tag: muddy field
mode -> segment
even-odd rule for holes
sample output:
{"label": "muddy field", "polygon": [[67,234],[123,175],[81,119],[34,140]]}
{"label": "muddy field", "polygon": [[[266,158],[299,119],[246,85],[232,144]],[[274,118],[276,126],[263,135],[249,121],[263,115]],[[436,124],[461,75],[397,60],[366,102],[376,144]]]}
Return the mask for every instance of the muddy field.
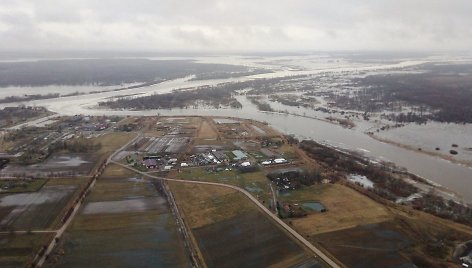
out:
{"label": "muddy field", "polygon": [[401,250],[411,246],[411,241],[404,235],[400,229],[387,222],[387,223],[362,225],[357,227],[338,231],[321,234],[314,237],[313,240],[320,244],[338,259],[349,267],[357,268],[398,267],[404,268],[415,267],[411,262],[399,253]]}
{"label": "muddy field", "polygon": [[303,263],[310,263],[310,267],[324,267],[307,255],[299,245],[293,241],[282,231],[266,218],[261,215],[257,210],[253,212],[242,214],[227,220],[208,225],[192,230],[197,240],[208,267],[268,267],[272,265],[280,265],[288,260],[296,260],[290,264],[295,267]]}
{"label": "muddy field", "polygon": [[33,252],[38,251],[40,247],[44,245],[50,239],[51,234],[36,234],[20,235],[0,234],[0,267],[25,267],[32,261],[33,257]]}
{"label": "muddy field", "polygon": [[308,252],[265,216],[244,196],[234,190],[222,187],[169,183],[179,206],[183,212],[187,223],[192,231],[204,260],[209,267],[267,267],[273,265],[277,267],[324,267]]}

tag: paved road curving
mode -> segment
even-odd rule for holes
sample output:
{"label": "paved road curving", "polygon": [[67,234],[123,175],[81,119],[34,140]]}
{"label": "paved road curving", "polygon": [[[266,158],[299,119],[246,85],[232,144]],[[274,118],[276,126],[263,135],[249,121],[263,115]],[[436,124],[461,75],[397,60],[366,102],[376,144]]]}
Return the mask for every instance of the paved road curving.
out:
{"label": "paved road curving", "polygon": [[220,186],[230,188],[238,191],[242,193],[246,196],[255,204],[266,214],[287,231],[301,243],[322,259],[325,263],[334,268],[340,268],[340,266],[329,257],[316,247],[307,240],[274,214],[268,209],[263,205],[253,196],[247,191],[239,187],[232,185],[221,183],[210,182],[189,180],[185,180],[165,178],[152,175],[142,172],[131,167],[114,161],[110,162],[116,164],[140,174],[149,177],[162,180],[193,184],[200,184],[207,185]]}

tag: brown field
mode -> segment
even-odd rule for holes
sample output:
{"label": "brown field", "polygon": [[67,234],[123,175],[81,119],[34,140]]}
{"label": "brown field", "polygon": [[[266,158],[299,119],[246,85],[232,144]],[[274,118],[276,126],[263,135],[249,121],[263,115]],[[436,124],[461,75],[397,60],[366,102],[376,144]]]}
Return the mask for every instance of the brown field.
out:
{"label": "brown field", "polygon": [[299,232],[305,235],[312,235],[337,230],[354,227],[358,225],[381,222],[392,218],[391,214],[383,205],[379,204],[365,196],[345,186],[337,184],[325,184],[321,185],[316,185],[299,190],[290,192],[289,196],[281,196],[280,199],[295,202],[310,200],[320,201],[327,208],[327,212],[311,214],[303,218],[291,219],[293,227]]}
{"label": "brown field", "polygon": [[130,140],[136,136],[136,134],[132,133],[127,133],[118,132],[114,133],[108,133],[100,136],[94,139],[95,142],[100,143],[102,144],[101,148],[98,153],[102,153],[101,154],[113,152],[125,144]]}
{"label": "brown field", "polygon": [[207,120],[203,120],[201,124],[200,129],[198,133],[197,137],[201,139],[215,139],[218,137],[218,133],[216,131],[214,126]]}
{"label": "brown field", "polygon": [[136,173],[128,169],[122,167],[118,165],[108,165],[107,167],[102,174],[101,178],[116,177],[114,178],[126,177],[131,178],[136,176]]}
{"label": "brown field", "polygon": [[317,235],[311,239],[321,245],[348,267],[370,268],[383,267],[412,267],[410,261],[401,254],[402,250],[412,245],[412,243],[402,231],[400,226],[396,226],[393,221],[376,224],[368,224],[342,230]]}
{"label": "brown field", "polygon": [[99,151],[95,153],[97,158],[96,163],[94,169],[97,169],[101,163],[107,159],[111,154],[134,138],[137,135],[134,133],[115,132],[109,133],[94,138],[94,143],[100,143],[101,147]]}
{"label": "brown field", "polygon": [[[314,213],[302,218],[292,218],[288,220],[292,227],[314,244],[319,245],[348,267],[411,267],[412,262],[419,267],[456,267],[450,257],[456,244],[472,239],[472,228],[435,217],[425,213],[411,210],[395,205],[385,205],[377,202],[365,196],[346,186],[338,184],[316,185],[299,190],[293,191],[288,195],[279,196],[280,200],[296,203],[310,200],[319,201],[329,210],[324,213]],[[448,241],[440,244],[440,249],[436,248],[439,241]]]}
{"label": "brown field", "polygon": [[258,121],[252,121],[251,119],[251,123],[256,126],[265,131],[266,135],[272,137],[282,136],[283,134],[276,130],[271,127],[270,126]]}
{"label": "brown field", "polygon": [[208,267],[289,267],[308,262],[313,267],[324,267],[299,245],[265,216],[242,194],[232,189],[216,186],[183,184],[169,181],[169,185],[184,216],[185,221],[191,230],[206,263]]}
{"label": "brown field", "polygon": [[272,197],[268,179],[263,171],[245,173],[241,173],[235,170],[226,170],[219,172],[209,172],[202,168],[195,168],[191,169],[187,169],[183,170],[179,173],[174,173],[172,177],[176,178],[190,180],[196,180],[212,182],[216,182],[234,185],[246,190],[258,199],[262,203],[268,206]]}
{"label": "brown field", "polygon": [[300,160],[301,158],[297,150],[292,146],[287,144],[283,144],[281,147],[274,150],[275,151],[288,160],[295,161]]}
{"label": "brown field", "polygon": [[[211,191],[208,190],[209,187],[204,185],[195,185],[173,182],[169,182],[169,185],[178,203],[185,215],[185,219],[190,228],[198,228],[210,224],[229,219],[243,212],[254,210],[254,208],[250,203],[246,201],[244,196],[240,195],[237,191],[226,187],[211,187]],[[217,205],[217,204],[226,204],[223,206]]]}

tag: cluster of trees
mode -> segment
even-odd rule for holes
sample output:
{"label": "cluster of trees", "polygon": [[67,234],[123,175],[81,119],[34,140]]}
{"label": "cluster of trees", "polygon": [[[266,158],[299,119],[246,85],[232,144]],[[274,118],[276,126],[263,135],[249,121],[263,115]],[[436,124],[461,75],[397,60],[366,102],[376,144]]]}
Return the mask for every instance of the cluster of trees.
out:
{"label": "cluster of trees", "polygon": [[8,126],[28,119],[33,118],[46,113],[48,111],[44,108],[40,107],[33,107],[19,106],[17,107],[7,107],[3,109],[0,109],[0,127]]}
{"label": "cluster of trees", "polygon": [[273,139],[269,137],[265,136],[263,136],[261,137],[261,141],[260,143],[262,148],[273,147],[279,147],[283,145],[283,140],[279,139]]}
{"label": "cluster of trees", "polygon": [[16,160],[20,165],[28,165],[38,163],[42,161],[48,157],[48,152],[38,149],[40,148],[34,147],[30,147],[21,154]]}
{"label": "cluster of trees", "polygon": [[49,154],[55,152],[64,150],[73,153],[83,153],[94,152],[100,149],[102,145],[100,144],[102,143],[96,143],[88,139],[82,138],[84,137],[81,137],[73,139],[66,141],[59,141],[54,143],[49,146],[48,145],[48,150]]}
{"label": "cluster of trees", "polygon": [[361,88],[353,97],[343,96],[339,96],[335,98],[336,103],[347,107],[360,109],[368,112],[389,109],[401,111],[402,104],[417,108],[417,112],[397,115],[391,119],[401,122],[423,122],[427,119],[442,122],[467,123],[472,123],[472,108],[470,104],[472,100],[472,73],[465,74],[445,73],[438,73],[433,70],[429,73],[411,74],[381,75],[375,75],[355,80]]}
{"label": "cluster of trees", "polygon": [[401,179],[395,177],[389,172],[383,169],[382,166],[374,165],[360,157],[343,153],[330,148],[310,140],[305,140],[300,142],[299,147],[307,153],[312,158],[332,169],[349,174],[353,173],[363,175],[365,176],[374,182],[374,186],[373,191],[382,197],[393,201],[400,197],[407,197],[418,192],[417,188]]}
{"label": "cluster of trees", "polygon": [[4,159],[0,158],[0,170],[4,168],[9,162],[9,159]]}
{"label": "cluster of trees", "polygon": [[195,105],[199,102],[219,108],[220,105],[229,106],[235,108],[242,108],[242,106],[233,96],[233,91],[227,88],[223,86],[216,86],[212,87],[208,86],[201,87],[195,90],[179,91],[171,93],[133,98],[123,98],[112,101],[100,102],[99,105],[108,107],[114,109],[132,109],[136,110],[151,109],[162,109],[185,108],[191,105]]}
{"label": "cluster of trees", "polygon": [[274,111],[270,105],[269,103],[261,101],[260,98],[253,96],[249,97],[247,97],[251,102],[252,103],[257,106],[258,110],[262,111],[266,111],[270,112]]}
{"label": "cluster of trees", "polygon": [[42,162],[52,154],[55,152],[63,151],[67,151],[71,153],[82,153],[95,152],[101,148],[101,143],[94,143],[93,141],[83,138],[77,138],[67,141],[58,141],[53,143],[48,146],[46,150],[42,150],[37,146],[30,146],[24,151],[22,155],[17,158],[17,162],[22,165],[28,165]]}
{"label": "cluster of trees", "polygon": [[321,183],[322,177],[319,171],[320,170],[313,169],[309,170],[289,170],[289,171],[269,173],[267,176],[268,179],[274,182],[281,180],[286,179],[290,182],[290,185],[297,189],[301,188],[304,186],[309,186],[317,183]]}
{"label": "cluster of trees", "polygon": [[19,102],[35,100],[47,99],[56,98],[60,96],[60,94],[58,93],[52,93],[48,94],[43,94],[45,95],[37,94],[21,96],[8,96],[2,99],[0,99],[0,103],[8,103]]}
{"label": "cluster of trees", "polygon": [[394,113],[383,115],[382,116],[382,117],[391,121],[397,122],[400,123],[411,123],[413,122],[419,124],[423,124],[427,122],[428,118],[425,116],[412,112],[405,113],[401,112],[403,113]]}
{"label": "cluster of trees", "polygon": [[[299,143],[299,147],[305,151],[311,158],[316,159],[319,163],[336,170],[346,173],[355,173],[365,176],[374,182],[374,188],[369,190],[377,195],[388,200],[395,201],[400,197],[407,197],[418,192],[417,188],[401,179],[396,177],[388,171],[389,167],[384,167],[371,164],[360,157],[343,153],[317,143],[313,141],[304,140]],[[412,201],[412,207],[416,209],[424,211],[437,216],[472,226],[472,208],[462,204],[450,200],[446,200],[442,197],[430,192]]]}
{"label": "cluster of trees", "polygon": [[261,95],[273,93],[287,92],[300,91],[310,91],[314,88],[312,86],[300,83],[299,82],[304,79],[309,79],[310,77],[306,75],[296,75],[298,76],[285,77],[281,77],[265,79],[261,79],[250,81],[245,81],[238,84],[243,87],[240,89],[249,88],[248,94],[255,95]]}
{"label": "cluster of trees", "polygon": [[412,204],[414,208],[419,210],[424,211],[437,216],[455,221],[467,225],[472,226],[472,208],[455,202],[451,200],[446,200],[442,197],[434,194],[435,193],[428,193],[419,198],[413,200]]}
{"label": "cluster of trees", "polygon": [[272,73],[272,71],[267,69],[253,69],[255,70],[251,70],[236,72],[224,72],[220,71],[208,73],[204,73],[198,74],[192,79],[190,80],[200,80],[219,79],[223,79],[240,77],[254,75],[268,73]]}
{"label": "cluster of trees", "polygon": [[297,101],[297,99],[291,96],[286,96],[272,95],[274,96],[270,96],[270,100],[275,102],[279,102],[284,105],[296,107],[298,107],[302,106],[306,107],[309,105],[305,104],[301,103],[302,102]]}

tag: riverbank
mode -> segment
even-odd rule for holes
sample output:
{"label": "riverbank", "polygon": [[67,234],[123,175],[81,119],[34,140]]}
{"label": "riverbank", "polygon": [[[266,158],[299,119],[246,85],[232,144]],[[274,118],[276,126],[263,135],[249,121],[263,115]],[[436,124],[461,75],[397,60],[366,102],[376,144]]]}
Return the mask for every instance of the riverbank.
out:
{"label": "riverbank", "polygon": [[379,137],[374,134],[370,134],[364,133],[373,139],[377,140],[377,141],[389,144],[405,149],[419,153],[431,156],[440,158],[449,162],[467,167],[472,169],[472,161],[459,160],[454,158],[455,157],[449,156],[444,154],[431,151],[405,144],[393,141],[388,139],[382,138]]}

